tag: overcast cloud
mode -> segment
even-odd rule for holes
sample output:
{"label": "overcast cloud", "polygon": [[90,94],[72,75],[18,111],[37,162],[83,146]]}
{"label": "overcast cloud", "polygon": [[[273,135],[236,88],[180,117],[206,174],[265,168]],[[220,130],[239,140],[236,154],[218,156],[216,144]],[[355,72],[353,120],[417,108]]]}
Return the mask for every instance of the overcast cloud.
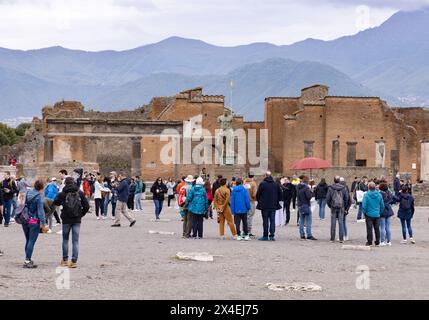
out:
{"label": "overcast cloud", "polygon": [[284,0],[121,0],[0,0],[0,47],[19,49],[31,49],[59,45],[69,48],[95,51],[108,49],[123,50],[158,41],[171,36],[194,38],[218,45],[228,46],[260,42],[271,42],[277,44],[288,44],[311,37],[326,40],[334,39],[344,35],[354,34],[363,29],[378,26],[398,10],[412,10],[429,4],[429,0],[401,0],[395,1],[371,0],[304,0],[300,1]]}

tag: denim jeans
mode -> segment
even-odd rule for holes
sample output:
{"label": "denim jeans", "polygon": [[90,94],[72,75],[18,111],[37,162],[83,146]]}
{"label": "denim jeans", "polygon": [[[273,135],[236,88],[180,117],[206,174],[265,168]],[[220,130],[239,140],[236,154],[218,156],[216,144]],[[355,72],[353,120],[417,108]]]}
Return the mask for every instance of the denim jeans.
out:
{"label": "denim jeans", "polygon": [[347,216],[348,215],[344,214],[343,224],[344,232],[344,237],[348,237],[347,222]]}
{"label": "denim jeans", "polygon": [[155,214],[157,219],[158,219],[162,210],[164,200],[160,200],[154,199],[153,201],[155,205]]}
{"label": "denim jeans", "polygon": [[325,219],[325,212],[326,202],[326,198],[322,198],[324,199],[318,199],[319,211],[319,218],[321,219]]}
{"label": "denim jeans", "polygon": [[32,256],[35,244],[38,238],[40,230],[40,223],[34,224],[23,223],[22,226],[26,240],[25,247],[25,251],[26,261],[31,261]]}
{"label": "denim jeans", "polygon": [[362,203],[358,203],[358,209],[357,220],[361,220],[362,218],[363,213],[362,208]]}
{"label": "denim jeans", "polygon": [[14,218],[15,216],[15,212],[18,205],[17,201],[17,197],[15,195],[12,200],[12,202],[11,217]]}
{"label": "denim jeans", "polygon": [[107,193],[106,194],[103,205],[103,212],[104,216],[107,216],[108,212],[108,207],[110,200],[110,195],[111,194]]}
{"label": "denim jeans", "polygon": [[263,237],[269,237],[267,236],[274,237],[275,235],[275,214],[276,210],[262,210],[263,228]]}
{"label": "denim jeans", "polygon": [[409,237],[411,238],[413,237],[413,233],[411,225],[411,219],[400,219],[402,228],[402,231],[403,239],[406,240],[407,233],[407,229],[408,229]]}
{"label": "denim jeans", "polygon": [[62,231],[63,240],[62,244],[63,260],[66,261],[68,260],[68,256],[69,248],[68,249],[70,231],[72,231],[72,262],[77,262],[78,258],[79,249],[79,245],[80,223],[77,223],[73,224],[63,224],[62,227]]}
{"label": "denim jeans", "polygon": [[387,241],[388,243],[391,242],[391,238],[390,221],[390,217],[385,218],[381,217],[380,220],[380,232],[381,242],[383,242]]}
{"label": "denim jeans", "polygon": [[345,214],[343,209],[338,209],[332,208],[331,211],[331,236],[330,240],[335,242],[337,220],[338,220],[339,228],[339,240],[342,241],[344,240],[344,218]]}
{"label": "denim jeans", "polygon": [[114,216],[115,218],[116,210],[117,202],[113,202],[112,200],[112,214],[111,212],[113,218]]}
{"label": "denim jeans", "polygon": [[10,223],[11,214],[12,206],[13,199],[9,199],[11,200],[4,200],[3,203],[3,209],[4,215],[5,225],[9,225]]}
{"label": "denim jeans", "polygon": [[141,203],[142,193],[136,193],[134,199],[135,205],[135,209],[137,210],[141,210],[139,211],[143,210],[142,207]]}
{"label": "denim jeans", "polygon": [[312,236],[312,214],[310,206],[301,206],[297,209],[299,209],[299,232],[301,237],[305,237],[304,225],[306,225],[306,228],[307,238],[311,238]]}

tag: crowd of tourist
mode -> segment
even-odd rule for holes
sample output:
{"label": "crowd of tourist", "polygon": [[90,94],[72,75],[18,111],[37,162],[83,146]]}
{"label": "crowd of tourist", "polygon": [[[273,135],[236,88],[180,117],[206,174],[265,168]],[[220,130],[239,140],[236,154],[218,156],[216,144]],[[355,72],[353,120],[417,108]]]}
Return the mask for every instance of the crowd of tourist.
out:
{"label": "crowd of tourist", "polygon": [[[324,178],[317,184],[306,176],[279,177],[275,179],[269,171],[258,185],[253,175],[233,178],[229,181],[220,175],[214,180],[204,170],[198,175],[183,176],[179,181],[169,178],[165,181],[160,177],[153,182],[150,189],[152,196],[156,221],[160,220],[165,199],[168,206],[177,208],[183,222],[182,238],[204,239],[204,221],[216,218],[219,225],[219,237],[225,240],[225,222],[234,240],[248,241],[256,237],[252,223],[257,209],[261,212],[263,224],[262,234],[257,240],[264,241],[275,241],[276,225],[288,225],[291,220],[291,213],[296,212],[300,240],[317,240],[312,234],[312,219],[318,208],[319,220],[325,220],[327,206],[331,213],[330,241],[343,243],[348,240],[347,219],[352,206],[357,209],[356,221],[366,223],[367,235],[366,246],[391,246],[390,220],[394,215],[393,205],[398,204],[397,214],[402,226],[402,243],[415,243],[411,222],[415,211],[411,183],[399,179],[399,175],[394,178],[393,187],[384,177],[369,179],[365,177],[355,179],[349,189],[343,177],[336,176],[330,186]],[[62,257],[60,265],[64,267],[77,268],[81,219],[93,210],[97,220],[106,220],[110,211],[113,228],[121,227],[121,215],[127,219],[131,228],[137,223],[130,212],[142,212],[142,200],[146,191],[146,185],[139,176],[129,177],[124,173],[113,172],[104,177],[97,172],[85,172],[81,169],[76,169],[69,175],[67,170],[60,170],[58,179],[54,177],[45,182],[38,179],[31,188],[24,177],[13,178],[7,171],[1,185],[0,200],[0,222],[6,227],[15,222],[21,224],[25,238],[25,268],[37,268],[32,259],[34,247],[40,233],[52,233],[54,227],[61,224],[62,244]],[[72,240],[72,256],[69,262],[69,243],[70,233]]]}

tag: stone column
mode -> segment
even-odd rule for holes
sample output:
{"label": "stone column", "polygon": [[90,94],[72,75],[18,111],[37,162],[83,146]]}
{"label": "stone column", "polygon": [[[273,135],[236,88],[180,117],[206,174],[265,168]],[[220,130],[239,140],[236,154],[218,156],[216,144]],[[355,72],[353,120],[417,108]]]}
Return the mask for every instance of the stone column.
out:
{"label": "stone column", "polygon": [[141,176],[141,141],[141,137],[131,138],[132,144],[132,148],[131,169],[131,175],[134,176]]}
{"label": "stone column", "polygon": [[347,165],[348,167],[352,167],[356,166],[356,148],[357,142],[347,142]]}
{"label": "stone column", "polygon": [[335,167],[339,167],[340,165],[340,142],[339,140],[336,140],[332,141],[332,166]]}
{"label": "stone column", "polygon": [[425,140],[421,142],[421,170],[420,179],[424,181],[425,182],[429,182],[429,140]]}
{"label": "stone column", "polygon": [[376,148],[375,153],[375,166],[378,167],[384,168],[385,166],[385,141],[383,140],[376,140],[375,143]]}
{"label": "stone column", "polygon": [[53,138],[51,137],[45,137],[44,150],[44,162],[53,162],[54,158]]}

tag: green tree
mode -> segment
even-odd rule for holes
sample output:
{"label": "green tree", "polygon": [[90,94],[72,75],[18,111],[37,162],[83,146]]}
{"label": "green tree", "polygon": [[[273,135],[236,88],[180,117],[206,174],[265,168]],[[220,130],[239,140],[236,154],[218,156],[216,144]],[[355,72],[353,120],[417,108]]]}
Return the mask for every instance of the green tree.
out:
{"label": "green tree", "polygon": [[25,135],[26,130],[30,128],[31,127],[31,123],[21,123],[15,130],[16,135],[21,137]]}
{"label": "green tree", "polygon": [[7,124],[0,123],[0,133],[2,136],[2,138],[0,140],[0,145],[12,145],[17,143],[18,142],[18,138],[16,134],[14,129],[6,125]]}

